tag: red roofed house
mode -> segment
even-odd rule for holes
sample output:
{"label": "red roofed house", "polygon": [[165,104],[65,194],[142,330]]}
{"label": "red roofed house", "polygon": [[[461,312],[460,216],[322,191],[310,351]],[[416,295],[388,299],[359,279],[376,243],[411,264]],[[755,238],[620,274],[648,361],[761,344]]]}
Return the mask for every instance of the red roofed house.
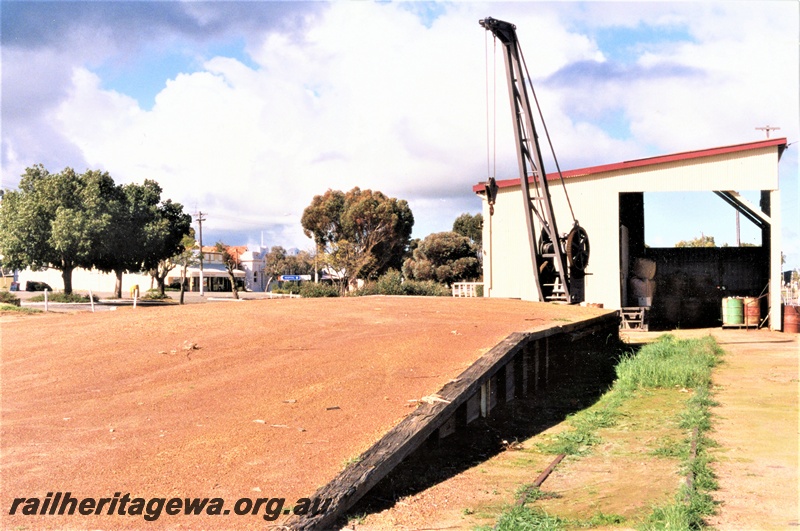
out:
{"label": "red roofed house", "polygon": [[[202,250],[203,256],[203,262],[202,275],[204,287],[204,291],[215,292],[226,292],[231,291],[230,277],[222,260],[222,253],[213,246],[203,246]],[[196,265],[188,268],[186,273],[189,291],[199,291],[201,274],[200,266]],[[247,246],[229,246],[228,251],[231,255],[239,258],[247,252]],[[175,268],[167,279],[167,285],[180,281],[180,268]],[[242,269],[234,269],[234,276],[240,284],[240,287],[244,285],[246,274]]]}

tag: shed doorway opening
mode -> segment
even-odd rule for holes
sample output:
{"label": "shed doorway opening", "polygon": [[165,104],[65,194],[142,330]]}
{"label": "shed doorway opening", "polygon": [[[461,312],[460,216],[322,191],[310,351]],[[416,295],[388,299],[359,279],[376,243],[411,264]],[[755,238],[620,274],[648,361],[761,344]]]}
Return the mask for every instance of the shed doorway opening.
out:
{"label": "shed doorway opening", "polygon": [[623,307],[647,307],[649,329],[695,328],[722,326],[722,301],[731,297],[759,298],[759,316],[765,315],[767,304],[766,294],[769,278],[769,225],[756,225],[750,221],[752,213],[739,214],[737,233],[737,211],[729,203],[737,202],[769,212],[769,198],[760,192],[730,193],[708,192],[620,193],[620,241],[621,301]]}

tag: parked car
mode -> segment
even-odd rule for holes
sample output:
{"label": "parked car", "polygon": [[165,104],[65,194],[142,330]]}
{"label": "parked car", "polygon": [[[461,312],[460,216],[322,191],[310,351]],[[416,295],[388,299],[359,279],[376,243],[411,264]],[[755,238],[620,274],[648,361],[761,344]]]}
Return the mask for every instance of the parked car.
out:
{"label": "parked car", "polygon": [[33,291],[44,291],[45,289],[52,292],[52,289],[47,283],[35,281],[26,281],[26,291],[32,292]]}

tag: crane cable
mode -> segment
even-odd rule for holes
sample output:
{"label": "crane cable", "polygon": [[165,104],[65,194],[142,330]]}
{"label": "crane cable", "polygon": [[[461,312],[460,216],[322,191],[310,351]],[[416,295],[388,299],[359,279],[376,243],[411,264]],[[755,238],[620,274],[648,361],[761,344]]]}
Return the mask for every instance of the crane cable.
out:
{"label": "crane cable", "polygon": [[545,120],[534,89],[522,49],[517,36],[518,47],[527,82],[531,90],[543,127],[550,149],[552,155],[557,169],[574,225],[578,225],[565,184],[563,176],[549,133]]}
{"label": "crane cable", "polygon": [[496,37],[493,38],[494,43],[493,54],[493,76],[492,98],[492,119],[493,123],[490,128],[489,81],[488,30],[485,34],[485,86],[486,108],[486,124],[487,146],[487,179],[496,178],[496,79]]}

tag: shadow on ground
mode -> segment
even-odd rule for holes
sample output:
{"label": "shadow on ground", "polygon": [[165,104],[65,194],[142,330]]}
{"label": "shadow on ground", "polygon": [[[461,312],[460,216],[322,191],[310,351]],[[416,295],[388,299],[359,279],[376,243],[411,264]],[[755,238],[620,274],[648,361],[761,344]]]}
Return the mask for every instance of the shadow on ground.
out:
{"label": "shadow on ground", "polygon": [[[522,398],[518,397],[493,411],[491,417],[478,419],[449,437],[439,440],[436,434],[418,450],[407,458],[360,500],[345,517],[381,512],[392,507],[402,498],[414,495],[482,463],[505,450],[510,442],[526,440],[563,421],[568,415],[587,408],[596,402],[615,380],[614,366],[621,355],[636,350],[637,345],[615,345],[600,349],[584,346],[572,349],[568,352],[551,352],[550,382],[546,388]],[[347,524],[345,518],[340,524]]]}

